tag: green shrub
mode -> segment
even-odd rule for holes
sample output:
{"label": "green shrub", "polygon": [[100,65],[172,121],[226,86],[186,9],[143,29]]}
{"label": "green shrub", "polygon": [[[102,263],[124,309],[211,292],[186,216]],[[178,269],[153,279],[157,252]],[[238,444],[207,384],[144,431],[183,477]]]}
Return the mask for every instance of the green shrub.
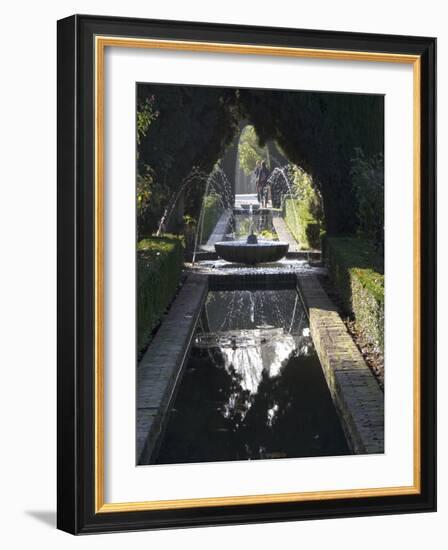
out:
{"label": "green shrub", "polygon": [[157,181],[154,176],[154,172],[149,166],[145,166],[137,175],[136,181],[137,215],[137,238],[141,239],[156,230],[161,216],[164,209],[169,200],[169,189],[163,184]]}
{"label": "green shrub", "polygon": [[323,232],[323,219],[322,200],[319,192],[314,185],[311,175],[295,164],[289,164],[287,170],[288,178],[291,182],[291,186],[290,190],[292,194],[284,200],[284,218],[293,236],[298,243],[301,249],[321,249],[320,237]]}
{"label": "green shrub", "polygon": [[260,237],[267,240],[277,240],[278,242],[278,236],[276,232],[272,230],[268,229],[263,229],[258,233],[258,237]]}
{"label": "green shrub", "polygon": [[355,148],[355,156],[351,161],[351,169],[350,173],[353,187],[358,202],[357,212],[359,231],[366,238],[381,252],[384,248],[384,158],[382,154],[375,155],[367,158],[360,148]]}
{"label": "green shrub", "polygon": [[290,198],[284,200],[284,219],[293,236],[298,243],[301,249],[320,249],[320,244],[321,222],[312,214],[308,201]]}
{"label": "green shrub", "polygon": [[367,240],[351,237],[327,237],[325,241],[325,253],[328,265],[329,275],[339,292],[345,309],[349,313],[353,315],[358,328],[370,342],[383,353],[384,349],[384,280],[382,260],[377,254],[374,248]]}
{"label": "green shrub", "polygon": [[188,214],[183,217],[183,233],[185,244],[186,249],[189,250],[194,248],[197,226],[197,220]]}
{"label": "green shrub", "polygon": [[165,235],[161,237],[152,237],[140,241],[137,246],[137,345],[139,351],[143,349],[147,343],[153,330],[156,326],[175,295],[181,276],[183,261],[183,243],[181,238],[173,235]]}
{"label": "green shrub", "polygon": [[353,269],[350,271],[351,282],[352,308],[356,323],[360,330],[369,341],[384,354],[384,276],[367,269]]}

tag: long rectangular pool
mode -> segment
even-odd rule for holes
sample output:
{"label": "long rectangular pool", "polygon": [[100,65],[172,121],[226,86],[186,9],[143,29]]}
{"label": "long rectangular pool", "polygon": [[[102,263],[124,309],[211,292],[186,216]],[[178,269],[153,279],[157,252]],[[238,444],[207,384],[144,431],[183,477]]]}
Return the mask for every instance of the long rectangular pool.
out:
{"label": "long rectangular pool", "polygon": [[155,462],[161,464],[300,457],[347,455],[351,454],[332,400],[311,338],[307,319],[296,289],[260,290],[209,291],[185,371],[167,421]]}

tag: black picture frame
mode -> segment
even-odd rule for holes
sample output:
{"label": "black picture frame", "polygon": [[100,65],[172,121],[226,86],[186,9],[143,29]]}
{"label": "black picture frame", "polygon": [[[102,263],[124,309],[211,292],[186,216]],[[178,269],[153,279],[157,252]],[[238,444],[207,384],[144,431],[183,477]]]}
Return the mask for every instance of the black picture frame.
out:
{"label": "black picture frame", "polygon": [[[75,534],[150,529],[282,521],[436,511],[436,171],[436,42],[434,38],[247,26],[77,15],[58,21],[58,129],[58,387],[57,416],[58,420],[57,523],[59,529]],[[421,123],[420,127],[421,159],[420,165],[421,269],[420,362],[421,436],[420,440],[421,474],[419,494],[360,497],[335,499],[153,510],[118,511],[97,513],[95,509],[95,344],[94,340],[95,280],[95,198],[94,41],[96,35],[255,45],[419,56],[421,63]]]}

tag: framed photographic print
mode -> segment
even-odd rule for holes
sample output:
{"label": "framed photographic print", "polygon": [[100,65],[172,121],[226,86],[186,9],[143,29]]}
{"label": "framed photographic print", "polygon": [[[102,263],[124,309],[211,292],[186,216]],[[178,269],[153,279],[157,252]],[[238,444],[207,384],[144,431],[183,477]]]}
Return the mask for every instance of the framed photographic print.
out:
{"label": "framed photographic print", "polygon": [[58,527],[73,534],[115,531],[432,511],[436,508],[435,376],[435,44],[434,38],[394,36],[76,15],[58,22]]}

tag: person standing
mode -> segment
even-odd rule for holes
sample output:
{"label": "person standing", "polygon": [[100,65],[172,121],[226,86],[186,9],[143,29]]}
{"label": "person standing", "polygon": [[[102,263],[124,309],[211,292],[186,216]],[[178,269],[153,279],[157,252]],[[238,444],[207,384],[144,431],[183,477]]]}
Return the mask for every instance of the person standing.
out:
{"label": "person standing", "polygon": [[261,163],[260,169],[258,175],[258,184],[257,189],[259,189],[260,196],[262,207],[266,208],[268,199],[268,190],[269,186],[268,184],[268,180],[270,173],[265,160],[264,159]]}

